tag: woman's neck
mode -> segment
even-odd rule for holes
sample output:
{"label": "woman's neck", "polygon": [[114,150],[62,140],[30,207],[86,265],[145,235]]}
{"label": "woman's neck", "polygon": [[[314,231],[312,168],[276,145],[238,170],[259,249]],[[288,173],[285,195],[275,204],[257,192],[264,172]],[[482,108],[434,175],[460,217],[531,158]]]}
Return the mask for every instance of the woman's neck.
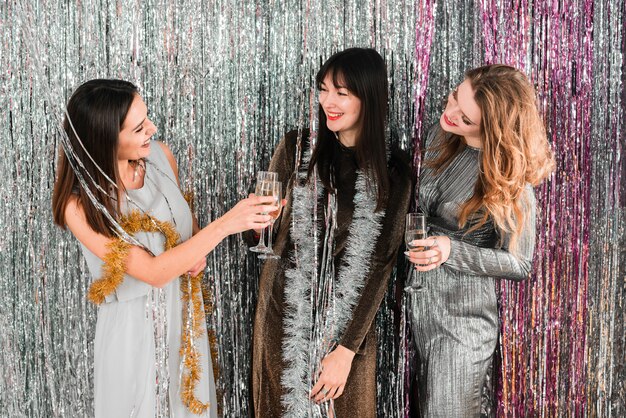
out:
{"label": "woman's neck", "polygon": [[118,160],[118,171],[122,177],[123,176],[125,172],[126,174],[128,172],[129,168],[131,165],[129,160]]}
{"label": "woman's neck", "polygon": [[142,160],[118,160],[118,171],[122,182],[125,188],[130,189],[140,188],[143,184],[143,180],[145,171],[144,165],[140,161]]}
{"label": "woman's neck", "polygon": [[338,132],[334,134],[336,135],[336,137],[343,146],[350,148],[350,147],[354,147],[356,144],[356,137],[355,133],[351,132]]}
{"label": "woman's neck", "polygon": [[470,137],[464,136],[465,143],[470,147],[480,149],[483,147],[481,138],[479,137]]}

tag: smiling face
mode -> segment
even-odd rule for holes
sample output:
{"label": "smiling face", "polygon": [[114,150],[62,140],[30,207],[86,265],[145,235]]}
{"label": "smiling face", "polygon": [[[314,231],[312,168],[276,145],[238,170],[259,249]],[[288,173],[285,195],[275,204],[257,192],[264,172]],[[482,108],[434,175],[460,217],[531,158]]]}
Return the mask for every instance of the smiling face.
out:
{"label": "smiling face", "polygon": [[360,128],[359,123],[359,118],[361,110],[361,100],[345,87],[339,78],[337,87],[334,83],[332,74],[329,72],[320,85],[319,102],[326,116],[328,128],[339,135],[339,139],[343,145],[350,147],[355,145]]}
{"label": "smiling face", "polygon": [[151,138],[156,132],[156,126],[147,118],[147,107],[139,95],[136,95],[129,109],[120,131],[117,150],[118,160],[136,160],[147,157],[150,153],[150,142]]}
{"label": "smiling face", "polygon": [[440,124],[443,130],[463,137],[468,145],[480,148],[482,147],[482,141],[480,133],[481,127],[481,111],[478,105],[474,99],[474,92],[469,80],[466,79],[449,95],[446,107],[440,119]]}

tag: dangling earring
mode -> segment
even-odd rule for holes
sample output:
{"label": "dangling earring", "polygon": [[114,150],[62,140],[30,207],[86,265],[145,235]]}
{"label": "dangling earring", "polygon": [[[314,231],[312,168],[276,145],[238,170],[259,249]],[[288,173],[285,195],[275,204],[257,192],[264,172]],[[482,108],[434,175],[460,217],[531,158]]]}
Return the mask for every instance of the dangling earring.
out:
{"label": "dangling earring", "polygon": [[132,181],[134,182],[135,181],[138,174],[139,166],[138,162],[137,164],[136,162],[134,169],[133,177]]}
{"label": "dangling earring", "polygon": [[132,181],[134,182],[139,174],[139,169],[140,167],[144,169],[145,172],[145,163],[142,157],[141,159],[137,160],[134,161],[134,168],[133,177]]}

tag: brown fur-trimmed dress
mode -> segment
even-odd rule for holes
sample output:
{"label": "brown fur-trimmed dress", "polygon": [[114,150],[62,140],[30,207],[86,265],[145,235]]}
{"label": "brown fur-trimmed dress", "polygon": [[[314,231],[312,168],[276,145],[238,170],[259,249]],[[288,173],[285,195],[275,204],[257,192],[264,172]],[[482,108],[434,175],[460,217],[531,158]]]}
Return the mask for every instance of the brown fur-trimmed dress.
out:
{"label": "brown fur-trimmed dress", "polygon": [[[375,329],[372,325],[377,311],[387,288],[388,279],[396,261],[397,254],[404,232],[404,218],[408,208],[411,192],[411,179],[407,162],[398,154],[392,154],[388,165],[390,180],[389,197],[380,233],[370,260],[370,268],[351,320],[340,339],[340,344],[356,353],[343,395],[335,401],[336,418],[353,417],[376,417],[376,340]],[[283,184],[287,201],[281,217],[275,225],[275,239],[274,250],[282,259],[266,261],[260,277],[259,293],[254,324],[252,382],[253,411],[256,418],[277,417],[283,416],[281,375],[285,365],[282,352],[284,331],[283,326],[285,315],[285,271],[291,267],[290,257],[293,247],[291,232],[292,190],[294,186],[294,170],[297,135],[296,131],[288,133],[277,147],[270,165],[270,171],[275,171]],[[335,178],[337,190],[337,227],[335,235],[335,266],[340,266],[346,247],[354,209],[355,182],[357,177],[357,165],[354,150],[343,146],[337,141],[336,145]]]}

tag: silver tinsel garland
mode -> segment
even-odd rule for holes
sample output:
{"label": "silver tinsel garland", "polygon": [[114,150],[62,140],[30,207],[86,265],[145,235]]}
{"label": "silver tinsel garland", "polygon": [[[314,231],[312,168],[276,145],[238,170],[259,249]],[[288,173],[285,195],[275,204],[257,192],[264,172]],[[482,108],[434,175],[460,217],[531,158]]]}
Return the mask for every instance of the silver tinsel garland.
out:
{"label": "silver tinsel garland", "polygon": [[[317,207],[321,203],[320,195],[324,190],[322,183],[318,180],[294,187],[291,233],[295,248],[291,258],[293,266],[286,271],[284,339],[282,352],[286,365],[282,373],[281,381],[285,389],[282,399],[285,410],[285,417],[329,417],[328,402],[319,407],[308,396],[315,383],[321,360],[336,346],[352,316],[353,309],[358,302],[370,268],[370,263],[376,242],[380,234],[385,211],[375,212],[376,200],[367,188],[365,175],[359,171],[355,186],[354,211],[342,265],[334,266],[334,235],[336,228],[337,198],[329,194],[325,219],[316,219]],[[307,151],[304,167],[308,167],[311,152]],[[298,174],[300,181],[305,181],[305,171]],[[317,254],[320,242],[323,247],[323,255]],[[320,231],[325,231],[323,239]]]}

